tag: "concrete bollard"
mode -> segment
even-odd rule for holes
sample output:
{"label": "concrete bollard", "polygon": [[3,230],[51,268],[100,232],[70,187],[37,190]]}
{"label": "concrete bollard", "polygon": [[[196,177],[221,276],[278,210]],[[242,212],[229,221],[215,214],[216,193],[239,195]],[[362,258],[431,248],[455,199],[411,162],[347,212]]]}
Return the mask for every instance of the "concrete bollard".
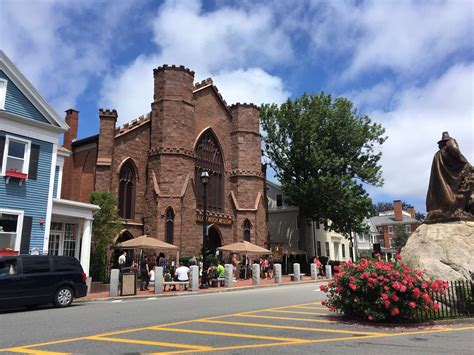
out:
{"label": "concrete bollard", "polygon": [[198,291],[199,287],[199,267],[196,265],[192,265],[190,268],[189,280],[190,284],[190,291],[194,291],[192,292]]}
{"label": "concrete bollard", "polygon": [[282,265],[280,264],[274,264],[274,277],[275,283],[280,284],[281,284],[282,280]]}
{"label": "concrete bollard", "polygon": [[90,277],[87,277],[86,281],[87,289],[87,294],[90,294],[92,281],[92,277],[88,276]]}
{"label": "concrete bollard", "polygon": [[233,283],[233,265],[231,264],[225,264],[224,283],[226,288],[227,287],[232,287]]}
{"label": "concrete bollard", "polygon": [[111,272],[110,283],[109,292],[109,296],[111,297],[115,297],[119,296],[119,286],[120,270],[118,269],[112,269]]}
{"label": "concrete bollard", "polygon": [[260,283],[260,265],[258,264],[253,264],[252,267],[252,284],[255,285],[259,285]]}
{"label": "concrete bollard", "polygon": [[312,280],[316,280],[317,278],[318,273],[318,269],[317,264],[312,263],[310,266],[311,268],[311,278]]}
{"label": "concrete bollard", "polygon": [[156,267],[154,268],[155,274],[155,278],[154,289],[154,293],[157,294],[161,293],[163,290],[163,267],[154,266]]}
{"label": "concrete bollard", "polygon": [[328,279],[332,279],[332,270],[331,265],[327,265],[325,266],[326,274],[326,278]]}
{"label": "concrete bollard", "polygon": [[300,264],[298,263],[294,263],[293,266],[293,271],[294,277],[293,281],[300,281]]}

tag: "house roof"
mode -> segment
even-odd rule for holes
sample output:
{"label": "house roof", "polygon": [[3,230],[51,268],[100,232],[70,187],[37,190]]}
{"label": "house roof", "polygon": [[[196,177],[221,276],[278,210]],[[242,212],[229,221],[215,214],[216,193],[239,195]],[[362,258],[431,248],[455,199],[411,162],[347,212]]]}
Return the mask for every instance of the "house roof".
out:
{"label": "house roof", "polygon": [[71,145],[74,148],[91,143],[97,143],[99,138],[99,134],[98,134],[91,136],[78,140],[73,141]]}
{"label": "house roof", "polygon": [[400,225],[409,224],[419,224],[421,223],[417,220],[411,217],[407,216],[403,214],[402,216],[402,220],[400,221],[396,221],[394,215],[376,216],[370,218],[370,221],[376,226],[389,225],[393,225],[402,224]]}
{"label": "house roof", "polygon": [[21,92],[52,126],[60,129],[66,132],[69,128],[65,121],[61,118],[38,92],[32,84],[19,70],[15,65],[1,49],[0,52],[0,67],[6,74],[9,78]]}

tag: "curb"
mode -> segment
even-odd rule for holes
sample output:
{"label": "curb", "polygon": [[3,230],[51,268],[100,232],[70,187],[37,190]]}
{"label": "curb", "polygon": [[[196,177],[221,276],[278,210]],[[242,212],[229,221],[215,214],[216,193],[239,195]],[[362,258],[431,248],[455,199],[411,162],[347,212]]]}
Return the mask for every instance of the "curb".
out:
{"label": "curb", "polygon": [[316,280],[298,281],[287,283],[281,284],[277,284],[253,285],[228,288],[224,288],[213,291],[192,291],[176,293],[164,293],[164,292],[156,294],[152,293],[144,295],[124,296],[111,297],[93,298],[83,298],[75,299],[74,303],[102,302],[106,301],[123,300],[130,300],[147,298],[154,297],[175,297],[193,295],[216,294],[230,292],[244,291],[247,290],[263,288],[288,286],[314,283],[315,284],[325,283],[330,281],[330,279],[324,280]]}

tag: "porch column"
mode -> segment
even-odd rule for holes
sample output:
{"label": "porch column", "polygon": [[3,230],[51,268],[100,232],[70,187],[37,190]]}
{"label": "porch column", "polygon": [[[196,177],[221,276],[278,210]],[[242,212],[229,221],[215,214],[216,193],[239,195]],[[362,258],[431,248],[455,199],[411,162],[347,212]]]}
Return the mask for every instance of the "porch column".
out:
{"label": "porch column", "polygon": [[82,238],[81,245],[81,249],[80,262],[87,276],[89,276],[90,256],[91,244],[91,240],[92,220],[90,219],[85,219],[84,222]]}

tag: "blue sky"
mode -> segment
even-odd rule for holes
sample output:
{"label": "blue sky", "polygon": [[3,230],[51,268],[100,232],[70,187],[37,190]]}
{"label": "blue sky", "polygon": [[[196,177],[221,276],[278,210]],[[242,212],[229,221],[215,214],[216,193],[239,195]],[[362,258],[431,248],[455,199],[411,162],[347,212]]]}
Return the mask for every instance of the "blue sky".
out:
{"label": "blue sky", "polygon": [[431,161],[442,131],[447,131],[458,140],[462,151],[470,162],[474,162],[474,2],[467,0],[435,1],[204,1],[167,1],[125,0],[106,1],[78,0],[3,0],[0,15],[0,46],[61,115],[68,107],[80,110],[79,138],[98,133],[98,107],[117,108],[120,125],[150,111],[152,96],[152,69],[163,64],[182,64],[194,70],[197,82],[211,76],[228,103],[241,102],[283,102],[289,97],[295,98],[306,92],[326,92],[351,99],[359,109],[386,128],[389,138],[382,148],[385,187],[369,190],[374,200],[403,199],[423,211]]}

